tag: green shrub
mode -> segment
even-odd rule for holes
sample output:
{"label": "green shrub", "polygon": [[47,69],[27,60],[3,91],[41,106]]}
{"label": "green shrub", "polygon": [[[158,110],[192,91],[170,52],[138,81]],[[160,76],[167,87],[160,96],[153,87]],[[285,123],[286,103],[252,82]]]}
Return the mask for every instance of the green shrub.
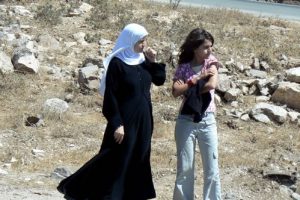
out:
{"label": "green shrub", "polygon": [[8,10],[6,13],[2,12],[4,13],[0,13],[0,26],[7,26],[11,24],[17,23],[17,22],[16,18],[9,14]]}
{"label": "green shrub", "polygon": [[91,25],[93,29],[105,29],[109,28],[112,30],[120,31],[125,25],[134,21],[134,13],[133,15],[134,8],[133,3],[125,2],[121,2],[113,0],[94,0],[90,2],[94,7],[91,14],[89,18],[85,19]]}
{"label": "green shrub", "polygon": [[49,2],[48,2],[45,4],[37,7],[36,16],[35,14],[35,19],[46,26],[51,25],[49,26],[54,26],[62,22],[62,15],[65,9],[61,6],[57,8],[54,6]]}
{"label": "green shrub", "polygon": [[170,6],[171,4],[172,9],[175,9],[173,10],[177,9],[181,1],[182,0],[169,0]]}

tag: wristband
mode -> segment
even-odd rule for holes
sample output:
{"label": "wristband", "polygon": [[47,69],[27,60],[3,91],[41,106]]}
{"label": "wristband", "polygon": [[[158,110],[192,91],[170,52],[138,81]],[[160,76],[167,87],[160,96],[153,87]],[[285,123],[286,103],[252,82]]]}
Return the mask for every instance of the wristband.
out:
{"label": "wristband", "polygon": [[188,86],[190,87],[194,86],[194,82],[193,84],[192,79],[189,79],[187,82]]}

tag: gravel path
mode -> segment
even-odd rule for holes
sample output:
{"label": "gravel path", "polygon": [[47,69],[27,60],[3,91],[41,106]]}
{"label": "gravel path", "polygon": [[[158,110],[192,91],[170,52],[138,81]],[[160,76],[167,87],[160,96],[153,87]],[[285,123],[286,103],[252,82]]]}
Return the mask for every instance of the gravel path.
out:
{"label": "gravel path", "polygon": [[0,199],[5,200],[64,200],[63,195],[56,191],[52,189],[24,189],[22,188],[9,186],[0,184],[0,195],[1,193]]}

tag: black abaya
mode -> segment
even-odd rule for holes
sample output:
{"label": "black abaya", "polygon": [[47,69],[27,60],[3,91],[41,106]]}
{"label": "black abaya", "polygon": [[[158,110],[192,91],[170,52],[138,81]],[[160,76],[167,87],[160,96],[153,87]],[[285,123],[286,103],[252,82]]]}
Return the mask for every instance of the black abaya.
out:
{"label": "black abaya", "polygon": [[[152,63],[146,61],[138,65],[128,65],[117,58],[113,58],[110,63],[108,68],[106,80],[106,87],[103,106],[103,113],[108,121],[101,147],[100,152],[89,161],[71,176],[63,180],[58,186],[58,190],[72,199],[79,200],[144,200],[152,198],[156,196],[153,184],[151,170],[150,162],[151,140],[153,128],[153,122],[150,92],[151,82],[157,85],[162,85],[166,77],[164,64]],[[116,129],[123,124],[125,135],[121,144],[116,143],[113,136]]]}

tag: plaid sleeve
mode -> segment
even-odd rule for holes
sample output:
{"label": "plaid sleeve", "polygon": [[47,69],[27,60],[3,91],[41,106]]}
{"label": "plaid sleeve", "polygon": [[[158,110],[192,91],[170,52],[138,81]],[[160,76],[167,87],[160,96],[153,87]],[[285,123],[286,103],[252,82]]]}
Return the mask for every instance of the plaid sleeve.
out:
{"label": "plaid sleeve", "polygon": [[173,77],[173,81],[180,80],[178,79],[184,80],[183,74],[183,70],[184,71],[182,66],[178,66],[175,72]]}

